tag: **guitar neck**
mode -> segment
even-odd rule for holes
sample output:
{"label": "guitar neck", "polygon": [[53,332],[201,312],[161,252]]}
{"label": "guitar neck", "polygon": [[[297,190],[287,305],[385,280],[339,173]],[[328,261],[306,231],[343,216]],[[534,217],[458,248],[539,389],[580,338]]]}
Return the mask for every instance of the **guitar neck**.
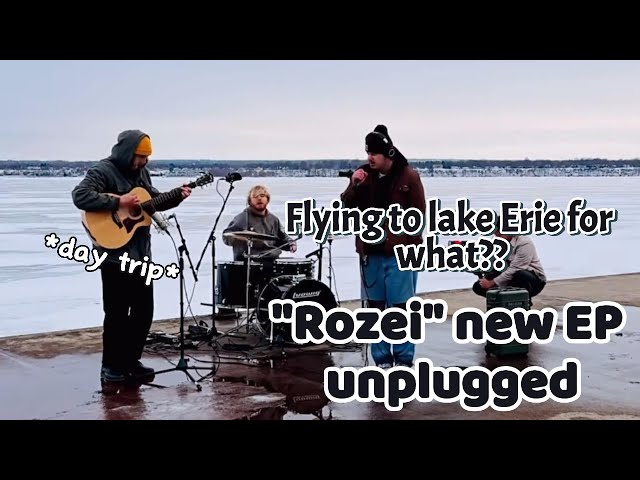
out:
{"label": "guitar neck", "polygon": [[181,188],[177,188],[161,194],[147,201],[142,203],[143,208],[145,207],[152,206],[155,208],[159,205],[170,200],[172,200],[181,195]]}
{"label": "guitar neck", "polygon": [[[173,200],[178,197],[182,195],[182,188],[178,187],[171,190],[167,192],[162,193],[148,201],[142,203],[143,208],[151,206],[155,209],[159,205],[171,200]],[[186,185],[193,188],[191,183]]]}
{"label": "guitar neck", "polygon": [[[174,199],[182,195],[182,187],[177,187],[169,191],[161,194],[141,204],[143,209],[152,206],[154,210],[158,207],[157,206],[163,203]],[[197,186],[212,182],[214,177],[209,174],[193,182],[186,184],[187,187],[194,188]]]}

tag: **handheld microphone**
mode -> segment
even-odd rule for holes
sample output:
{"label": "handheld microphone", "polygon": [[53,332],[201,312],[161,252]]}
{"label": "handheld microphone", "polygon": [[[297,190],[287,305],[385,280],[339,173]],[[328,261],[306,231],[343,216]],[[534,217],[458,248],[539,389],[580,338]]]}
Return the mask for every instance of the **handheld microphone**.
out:
{"label": "handheld microphone", "polygon": [[224,178],[226,182],[230,183],[234,181],[238,181],[242,179],[242,175],[241,174],[237,172],[232,172],[234,173],[228,173]]}
{"label": "handheld microphone", "polygon": [[339,171],[338,176],[339,177],[344,177],[351,178],[354,172],[351,170],[347,170],[349,171]]}

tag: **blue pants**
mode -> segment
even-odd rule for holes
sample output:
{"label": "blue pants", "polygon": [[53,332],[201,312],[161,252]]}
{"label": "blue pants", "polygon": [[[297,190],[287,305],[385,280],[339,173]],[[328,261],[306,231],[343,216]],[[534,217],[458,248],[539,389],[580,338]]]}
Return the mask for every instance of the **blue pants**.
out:
{"label": "blue pants", "polygon": [[[384,304],[385,308],[396,306],[405,307],[406,302],[416,294],[418,275],[418,271],[400,271],[395,256],[369,255],[361,259],[361,291],[362,299],[369,302],[369,306],[374,302]],[[415,344],[408,342],[401,344],[392,344],[382,341],[376,344],[371,344],[371,354],[376,365],[400,365],[412,366],[415,354]]]}

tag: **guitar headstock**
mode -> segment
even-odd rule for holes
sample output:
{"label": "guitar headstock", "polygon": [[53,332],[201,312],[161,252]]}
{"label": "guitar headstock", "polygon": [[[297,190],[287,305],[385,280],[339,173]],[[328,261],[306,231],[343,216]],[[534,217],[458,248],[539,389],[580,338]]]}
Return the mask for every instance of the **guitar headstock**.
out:
{"label": "guitar headstock", "polygon": [[188,184],[189,188],[201,187],[214,182],[214,176],[210,173],[206,173],[194,181]]}

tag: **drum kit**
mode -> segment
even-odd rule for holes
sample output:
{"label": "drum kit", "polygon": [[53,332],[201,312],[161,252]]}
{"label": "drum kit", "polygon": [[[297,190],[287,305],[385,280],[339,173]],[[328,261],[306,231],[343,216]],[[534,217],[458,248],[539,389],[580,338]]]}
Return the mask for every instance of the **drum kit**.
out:
{"label": "drum kit", "polygon": [[[226,232],[223,237],[246,243],[246,251],[244,260],[218,262],[217,267],[215,299],[217,306],[222,309],[246,310],[246,326],[254,325],[262,335],[268,336],[273,345],[274,337],[281,342],[292,342],[291,327],[289,323],[272,323],[269,317],[269,303],[274,300],[311,301],[318,303],[326,310],[336,308],[338,304],[331,288],[321,281],[321,265],[317,280],[314,276],[315,271],[314,262],[310,257],[315,255],[321,260],[322,247],[308,255],[304,259],[290,258],[274,258],[264,259],[265,252],[254,253],[253,248],[257,241],[278,242],[277,237],[252,231]],[[285,245],[272,249],[281,251]]]}

